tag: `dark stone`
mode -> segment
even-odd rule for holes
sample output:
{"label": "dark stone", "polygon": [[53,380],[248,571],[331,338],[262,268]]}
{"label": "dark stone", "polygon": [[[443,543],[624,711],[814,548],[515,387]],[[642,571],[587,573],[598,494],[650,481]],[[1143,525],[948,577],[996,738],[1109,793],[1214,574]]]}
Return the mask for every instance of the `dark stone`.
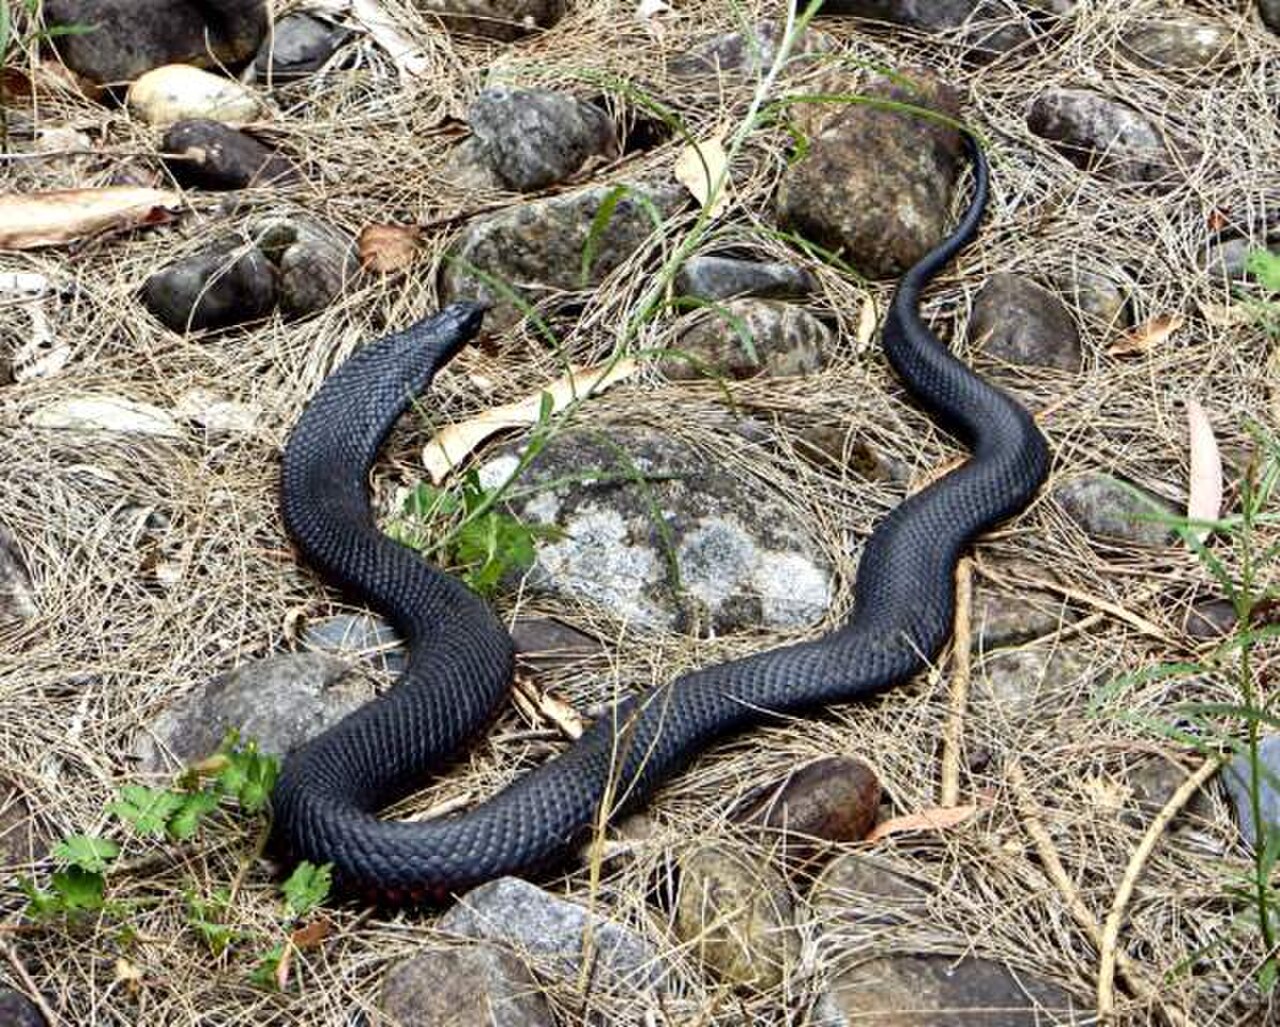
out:
{"label": "dark stone", "polygon": [[1051,367],[1069,371],[1079,371],[1083,359],[1078,331],[1070,312],[1056,295],[1016,274],[998,273],[991,276],[975,300],[969,327],[970,338],[982,352],[1010,363]]}
{"label": "dark stone", "polygon": [[863,761],[845,757],[824,757],[799,768],[778,784],[769,786],[743,810],[734,816],[735,820],[764,827],[771,835],[770,842],[782,840],[789,858],[807,858],[819,848],[813,842],[852,842],[862,840],[874,826],[881,798],[881,785],[873,770]]}
{"label": "dark stone", "polygon": [[1164,17],[1159,20],[1140,24],[1123,34],[1121,42],[1125,50],[1140,63],[1150,68],[1189,71],[1203,71],[1225,62],[1232,54],[1233,34],[1225,22],[1185,17]]}
{"label": "dark stone", "polygon": [[50,839],[35,820],[31,806],[20,786],[11,779],[0,777],[0,870],[7,872],[15,868],[28,866],[46,855],[49,849]]}
{"label": "dark stone", "polygon": [[839,472],[848,470],[870,481],[910,483],[913,470],[899,458],[883,452],[858,436],[858,429],[847,424],[827,422],[805,426],[801,432],[798,448],[799,454],[820,468]]}
{"label": "dark stone", "polygon": [[603,653],[605,648],[599,640],[561,622],[547,617],[518,618],[510,629],[518,660],[533,670],[545,670],[572,665]]}
{"label": "dark stone", "polygon": [[474,1024],[489,1027],[556,1027],[556,1021],[537,983],[522,962],[505,951],[482,943],[426,952],[393,966],[384,980],[381,1003],[383,1011],[397,1027],[439,1027]]}
{"label": "dark stone", "polygon": [[291,184],[300,180],[300,176],[288,161],[253,137],[220,122],[209,120],[187,120],[174,123],[167,131],[162,142],[165,164],[181,184],[208,189],[239,189],[251,186]]}
{"label": "dark stone", "polygon": [[[950,202],[960,166],[961,140],[958,130],[929,119],[869,105],[851,105],[825,123],[807,154],[784,173],[777,200],[779,217],[784,226],[838,254],[871,278],[899,277],[945,236],[950,228]],[[909,103],[959,118],[959,96],[927,72],[909,72],[910,86],[901,80],[876,79],[861,90],[865,95]]]}
{"label": "dark stone", "polygon": [[294,13],[276,22],[273,32],[262,42],[252,65],[257,77],[274,81],[296,78],[315,71],[324,65],[335,52],[351,38],[352,32],[304,13]]}
{"label": "dark stone", "polygon": [[601,110],[570,95],[543,89],[517,89],[494,87],[483,90],[469,109],[468,120],[476,141],[478,152],[506,187],[516,191],[535,191],[565,180],[578,171],[590,157],[616,155],[618,145],[611,120]]}
{"label": "dark stone", "polygon": [[[668,72],[674,77],[687,79],[708,76],[754,77],[768,70],[776,58],[778,49],[783,39],[785,23],[775,20],[763,20],[754,24],[750,32],[735,31],[708,39],[688,52],[676,55],[668,63]],[[828,52],[836,46],[830,35],[809,28],[792,47],[788,59]]]}
{"label": "dark stone", "polygon": [[337,228],[307,218],[299,217],[265,224],[258,231],[258,244],[278,270],[278,292],[280,308],[287,317],[295,318],[309,315],[325,308],[337,299],[361,272],[356,241]]}
{"label": "dark stone", "polygon": [[513,40],[538,30],[551,27],[563,16],[567,0],[416,0],[416,8],[424,13],[436,16],[448,31],[501,40]]}
{"label": "dark stone", "polygon": [[1258,0],[1258,8],[1263,23],[1274,32],[1280,33],[1280,0]]}
{"label": "dark stone", "polygon": [[1058,88],[1043,92],[1033,103],[1028,116],[1028,126],[1033,133],[1049,141],[1076,166],[1112,181],[1161,187],[1172,186],[1174,170],[1169,153],[1157,127],[1146,115],[1121,102],[1089,90]]}
{"label": "dark stone", "polygon": [[0,986],[0,1024],[4,1027],[48,1027],[47,1021],[35,1003],[19,992],[10,988]]}
{"label": "dark stone", "polygon": [[[971,619],[974,651],[982,652],[1020,644],[1050,635],[1061,627],[1078,619],[1077,614],[1065,605],[1061,596],[1049,591],[1017,585],[1006,587],[979,577],[974,581]],[[1053,575],[1037,566],[1016,561],[1002,561],[996,569],[1025,572],[1024,576],[1047,578]]]}
{"label": "dark stone", "polygon": [[1087,533],[1095,538],[1115,540],[1149,546],[1165,545],[1173,539],[1175,533],[1165,518],[1176,515],[1177,511],[1167,502],[1128,483],[1101,473],[1085,473],[1061,482],[1053,488],[1051,494],[1067,514]]}
{"label": "dark stone", "polygon": [[989,59],[1023,44],[1033,37],[1036,27],[1033,14],[1047,13],[1043,4],[1032,1],[1012,5],[1004,0],[826,0],[819,13],[826,15],[847,15],[908,26],[927,31],[956,33],[959,42],[969,48],[969,57],[978,60]]}
{"label": "dark stone", "polygon": [[923,916],[926,911],[931,888],[897,867],[888,858],[850,851],[835,859],[815,883],[809,898],[825,925],[838,926],[842,938],[867,933]]}
{"label": "dark stone", "polygon": [[744,379],[758,375],[777,377],[805,375],[818,371],[826,364],[833,344],[832,334],[823,323],[800,307],[758,299],[736,299],[692,315],[692,324],[677,336],[675,352],[662,359],[661,370],[666,377],[674,379],[721,377]]}
{"label": "dark stone", "polygon": [[1230,633],[1236,628],[1238,621],[1234,605],[1226,599],[1213,598],[1196,601],[1190,608],[1183,628],[1192,639],[1204,642],[1217,640]]}
{"label": "dark stone", "polygon": [[56,36],[52,41],[63,61],[73,70],[97,83],[123,83],[164,64],[191,64],[206,67],[243,62],[256,51],[268,28],[268,4],[263,0],[43,0],[45,26],[93,26],[93,31]]}
{"label": "dark stone", "polygon": [[38,611],[34,599],[30,575],[16,543],[4,529],[0,526],[0,625],[27,620],[35,616]]}
{"label": "dark stone", "polygon": [[143,287],[141,298],[150,311],[170,329],[178,332],[231,326],[259,319],[267,315],[275,304],[277,294],[276,271],[259,248],[234,239],[225,240],[170,265],[152,276]]}
{"label": "dark stone", "polygon": [[1104,332],[1128,326],[1131,322],[1129,298],[1132,287],[1125,276],[1117,271],[1116,277],[1077,267],[1056,277],[1053,283],[1074,307],[1087,326],[1091,322],[1098,329]]}
{"label": "dark stone", "polygon": [[783,299],[804,297],[814,290],[816,282],[808,272],[792,265],[778,262],[761,262],[709,255],[691,257],[680,269],[675,280],[676,293],[680,296],[715,302],[740,297]]}
{"label": "dark stone", "polygon": [[[1258,748],[1260,773],[1259,782],[1260,814],[1267,833],[1280,829],[1280,790],[1276,783],[1280,778],[1280,735],[1271,735],[1261,740]],[[1222,775],[1229,797],[1234,807],[1242,836],[1252,846],[1257,845],[1258,835],[1252,812],[1251,789],[1251,771],[1248,752],[1241,752],[1223,769]]]}
{"label": "dark stone", "polygon": [[[1191,773],[1172,759],[1161,756],[1154,756],[1141,760],[1128,770],[1126,777],[1138,815],[1126,814],[1124,819],[1133,827],[1144,827],[1163,809]],[[1174,826],[1183,826],[1194,818],[1205,822],[1212,817],[1212,806],[1202,788],[1193,795],[1174,822]]]}

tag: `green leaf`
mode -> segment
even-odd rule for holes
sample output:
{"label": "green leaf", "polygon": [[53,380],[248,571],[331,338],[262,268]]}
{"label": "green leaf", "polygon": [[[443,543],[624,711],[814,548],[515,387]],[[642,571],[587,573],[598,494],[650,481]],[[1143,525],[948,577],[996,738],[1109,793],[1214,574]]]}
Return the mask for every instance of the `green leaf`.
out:
{"label": "green leaf", "polygon": [[609,226],[619,204],[631,191],[626,185],[617,185],[604,197],[593,218],[584,244],[580,272],[581,285],[586,286],[590,279],[590,270],[597,257],[603,237]]}
{"label": "green leaf", "polygon": [[288,910],[295,919],[303,916],[321,904],[329,895],[332,882],[332,864],[317,866],[307,861],[300,862],[282,887]]}
{"label": "green leaf", "polygon": [[1275,989],[1280,973],[1280,967],[1275,956],[1267,960],[1259,972],[1257,980],[1259,988],[1263,993],[1269,993]]}
{"label": "green leaf", "polygon": [[57,896],[50,892],[38,888],[30,877],[19,876],[17,880],[19,888],[28,899],[27,913],[36,919],[43,919],[55,914],[59,911],[59,904]]}
{"label": "green leaf", "polygon": [[279,773],[279,762],[276,757],[260,753],[254,743],[250,742],[226,752],[227,764],[220,772],[217,779],[218,786],[223,793],[232,797],[249,813],[259,812],[265,807]]}
{"label": "green leaf", "polygon": [[225,923],[229,911],[230,899],[227,889],[215,889],[210,899],[205,899],[193,892],[187,891],[186,896],[188,910],[187,923],[200,934],[206,945],[214,955],[221,955],[240,935],[238,931]]}
{"label": "green leaf", "polygon": [[1246,262],[1246,271],[1255,277],[1263,287],[1272,292],[1280,292],[1280,254],[1273,253],[1265,249],[1258,249],[1249,253]]}
{"label": "green leaf", "polygon": [[159,837],[164,834],[169,821],[182,807],[184,798],[180,793],[138,785],[124,785],[119,792],[120,798],[108,806],[108,810],[130,825],[138,833],[145,836]]}
{"label": "green leaf", "polygon": [[284,954],[286,943],[282,942],[274,946],[260,956],[256,966],[250,976],[250,981],[257,986],[274,991],[278,990],[277,977],[277,971]]}
{"label": "green leaf", "polygon": [[108,839],[83,835],[74,835],[66,838],[53,849],[53,856],[90,873],[100,873],[104,871],[111,860],[118,856],[120,850],[118,845]]}
{"label": "green leaf", "polygon": [[198,830],[203,816],[217,808],[218,796],[210,792],[203,791],[185,795],[181,808],[169,819],[167,830],[173,838],[183,840],[191,838]]}
{"label": "green leaf", "polygon": [[52,888],[62,909],[68,912],[94,911],[101,909],[104,903],[105,881],[100,874],[88,872],[76,866],[72,866],[63,871],[56,872],[51,879]]}

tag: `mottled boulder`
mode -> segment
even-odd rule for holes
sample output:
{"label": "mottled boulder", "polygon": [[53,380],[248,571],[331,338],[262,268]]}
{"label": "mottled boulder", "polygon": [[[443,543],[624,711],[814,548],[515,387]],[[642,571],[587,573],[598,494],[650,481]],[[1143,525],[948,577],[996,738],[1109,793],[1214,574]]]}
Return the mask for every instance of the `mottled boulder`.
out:
{"label": "mottled boulder", "polygon": [[162,142],[165,164],[178,182],[185,185],[216,190],[296,183],[301,178],[290,162],[252,136],[219,122],[206,119],[178,121],[168,128]]}
{"label": "mottled boulder", "polygon": [[0,626],[32,618],[37,612],[29,572],[14,539],[0,526]]}
{"label": "mottled boulder", "polygon": [[397,1027],[443,1027],[447,1025],[482,1024],[486,1027],[556,1027],[556,1021],[539,986],[523,963],[512,954],[488,944],[475,944],[426,952],[396,964],[389,970],[383,984],[381,1009]]}
{"label": "mottled boulder", "polygon": [[1225,21],[1179,16],[1144,22],[1127,31],[1120,39],[1125,51],[1140,63],[1152,68],[1191,71],[1207,70],[1227,62],[1233,54],[1234,33]]}
{"label": "mottled boulder", "polygon": [[[851,105],[826,122],[807,153],[784,173],[777,198],[778,216],[785,227],[841,255],[869,278],[889,278],[901,275],[947,234],[950,226],[950,202],[960,166],[961,140],[958,130],[925,117],[864,105]],[[954,118],[959,116],[958,95],[926,72],[907,72],[911,84],[878,78],[859,91],[873,96],[932,109]]]}
{"label": "mottled boulder", "polygon": [[690,318],[690,325],[677,335],[672,353],[661,362],[662,374],[671,379],[690,379],[702,377],[723,377],[743,379],[759,375],[774,377],[806,375],[821,369],[827,362],[834,343],[832,333],[823,323],[803,309],[793,305],[749,298],[731,300],[712,309],[702,310]]}
{"label": "mottled boulder", "polygon": [[281,310],[287,317],[302,317],[324,309],[340,297],[361,272],[355,240],[341,230],[311,218],[298,217],[264,222],[256,226],[255,233],[259,246],[277,270],[278,299]]}
{"label": "mottled boulder", "polygon": [[[712,37],[686,52],[675,55],[668,61],[668,72],[675,77],[685,79],[707,76],[716,77],[751,78],[767,71],[776,59],[784,35],[785,23],[769,19],[754,23],[748,31],[736,31]],[[835,48],[834,40],[825,33],[808,28],[792,46],[788,59],[794,60],[827,52]]]}
{"label": "mottled boulder", "polygon": [[161,65],[180,63],[209,67],[246,60],[259,47],[268,27],[268,4],[263,0],[44,0],[43,13],[46,26],[92,26],[94,31],[56,36],[53,42],[61,58],[73,70],[98,83],[123,83]]}
{"label": "mottled boulder", "polygon": [[502,40],[512,40],[535,31],[551,27],[563,16],[566,5],[565,0],[416,0],[417,9],[437,17],[448,31]]}
{"label": "mottled boulder", "polygon": [[1056,711],[1084,702],[1092,691],[1095,678],[1094,664],[1087,652],[1067,644],[1042,644],[1015,648],[998,649],[985,655],[974,672],[975,679],[982,683],[977,690],[984,700],[993,702],[1001,717],[1016,721],[1035,715],[1052,716]]}
{"label": "mottled boulder", "polygon": [[1056,295],[1021,276],[1009,273],[997,273],[989,279],[975,300],[969,327],[970,338],[983,353],[1013,364],[1044,366],[1078,372],[1083,359],[1078,331],[1069,311]]}
{"label": "mottled boulder", "polygon": [[292,79],[318,70],[352,35],[350,30],[300,12],[286,16],[276,22],[270,35],[264,40],[253,61],[252,69],[255,77],[276,81]]}
{"label": "mottled boulder", "polygon": [[0,986],[0,1023],[7,1027],[48,1027],[48,1023],[38,1006],[23,994],[11,988]]}
{"label": "mottled boulder", "polygon": [[142,300],[149,310],[168,327],[176,332],[227,327],[262,318],[270,312],[277,299],[277,274],[272,264],[258,247],[238,239],[225,239],[189,256],[181,258],[150,277],[143,287]]}
{"label": "mottled boulder", "polygon": [[1049,141],[1069,160],[1078,167],[1115,182],[1164,187],[1172,186],[1174,173],[1170,154],[1156,124],[1143,113],[1119,101],[1093,91],[1082,89],[1056,88],[1045,91],[1034,100],[1028,115],[1028,126],[1033,133]]}
{"label": "mottled boulder", "polygon": [[1064,480],[1054,487],[1051,494],[1070,518],[1092,537],[1153,546],[1166,545],[1175,535],[1167,519],[1177,513],[1171,504],[1131,484],[1101,473],[1086,473]]}
{"label": "mottled boulder", "polygon": [[817,286],[813,276],[803,269],[787,263],[754,261],[713,255],[699,255],[688,259],[677,274],[675,284],[678,296],[715,302],[746,296],[773,299],[799,298],[810,294]]}
{"label": "mottled boulder", "polygon": [[127,104],[132,113],[150,125],[167,126],[183,120],[207,119],[239,125],[257,119],[263,110],[262,101],[253,91],[236,80],[187,65],[171,63],[147,72],[133,82],[127,94]]}

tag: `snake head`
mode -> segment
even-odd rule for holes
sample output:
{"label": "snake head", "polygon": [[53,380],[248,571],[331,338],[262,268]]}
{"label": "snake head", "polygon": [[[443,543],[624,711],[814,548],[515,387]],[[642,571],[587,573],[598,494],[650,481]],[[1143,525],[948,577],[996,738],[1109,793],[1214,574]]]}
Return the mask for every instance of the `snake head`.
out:
{"label": "snake head", "polygon": [[459,301],[445,307],[432,317],[421,323],[419,327],[428,331],[428,336],[440,351],[439,363],[443,364],[465,346],[480,330],[485,313],[489,308],[488,304],[472,301]]}

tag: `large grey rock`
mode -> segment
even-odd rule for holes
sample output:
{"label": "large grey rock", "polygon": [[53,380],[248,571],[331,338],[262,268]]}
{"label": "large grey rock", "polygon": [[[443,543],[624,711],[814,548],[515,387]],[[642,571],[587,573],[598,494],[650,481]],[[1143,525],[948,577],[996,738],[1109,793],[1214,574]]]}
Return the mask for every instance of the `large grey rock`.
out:
{"label": "large grey rock", "polygon": [[669,378],[725,377],[743,379],[759,375],[770,377],[798,376],[813,373],[826,365],[834,342],[831,331],[819,320],[799,306],[743,297],[698,312],[690,318],[691,324],[678,334],[673,353],[662,361],[662,372]]}
{"label": "large grey rock", "polygon": [[1178,512],[1167,502],[1130,484],[1105,474],[1090,472],[1066,479],[1054,487],[1051,494],[1064,510],[1085,532],[1094,537],[1151,546],[1166,545],[1175,535],[1166,518]]}
{"label": "large grey rock", "polygon": [[491,304],[485,326],[492,331],[511,326],[523,316],[519,308],[506,294],[472,272],[473,268],[510,288],[524,303],[535,303],[550,294],[589,287],[598,284],[644,244],[656,232],[652,214],[666,220],[686,203],[686,193],[678,184],[630,183],[611,213],[606,229],[595,233],[593,258],[584,281],[582,270],[583,257],[597,213],[616,187],[601,185],[575,193],[522,204],[471,223],[447,257],[441,285],[446,300],[468,298]]}
{"label": "large grey rock", "polygon": [[[1271,735],[1262,739],[1259,745],[1259,781],[1260,815],[1266,831],[1280,830],[1280,735]],[[1253,817],[1251,796],[1252,774],[1248,753],[1239,753],[1223,771],[1223,780],[1235,810],[1241,833],[1250,845],[1257,845],[1259,833]]]}
{"label": "large grey rock", "polygon": [[1045,366],[1072,371],[1079,370],[1082,360],[1079,334],[1071,314],[1057,296],[1019,275],[1001,272],[991,276],[975,300],[969,330],[971,339],[984,353],[1014,364]]}
{"label": "large grey rock", "polygon": [[199,689],[171,704],[140,733],[135,749],[144,772],[161,772],[173,766],[168,753],[183,764],[198,760],[215,752],[228,731],[237,728],[243,740],[254,740],[263,752],[283,756],[375,696],[371,684],[350,672],[346,663],[318,653],[280,655],[250,662],[217,677]]}
{"label": "large grey rock", "polygon": [[15,540],[0,526],[0,626],[33,618],[37,612],[30,576]]}
{"label": "large grey rock", "polygon": [[366,660],[385,673],[399,673],[407,663],[407,654],[402,638],[388,622],[373,614],[340,613],[307,623],[300,637],[301,644],[309,650],[331,654],[345,660],[358,659]]}
{"label": "large grey rock", "polygon": [[446,933],[508,945],[523,957],[531,957],[536,971],[575,981],[581,972],[589,944],[592,961],[591,979],[593,988],[640,995],[662,987],[666,969],[656,948],[638,932],[517,878],[505,877],[474,888],[438,920],[437,927]]}
{"label": "large grey rock", "polygon": [[7,1027],[48,1027],[46,1019],[34,1002],[21,993],[11,988],[0,986],[0,1023]]}
{"label": "large grey rock", "polygon": [[968,47],[970,57],[978,60],[987,59],[1012,49],[1032,38],[1037,26],[1033,14],[1062,12],[1052,10],[1052,6],[1036,0],[1012,4],[1003,0],[826,0],[819,13],[848,15],[909,26],[927,31],[956,33],[961,43]]}
{"label": "large grey rock", "polygon": [[992,701],[1002,717],[1015,722],[1033,715],[1050,716],[1058,710],[1080,701],[1091,692],[1095,674],[1093,663],[1086,652],[1067,644],[1057,645],[1042,644],[1016,648],[1006,648],[987,653],[974,674],[982,683],[981,694]]}
{"label": "large grey rock", "polygon": [[[1061,596],[1051,591],[1017,585],[1003,586],[980,577],[974,582],[971,617],[972,629],[972,646],[975,651],[987,651],[1019,644],[1049,635],[1079,618],[1065,603]],[[994,565],[999,572],[1016,572],[1025,577],[1053,578],[1052,573],[1037,566],[1016,561],[1002,561]]]}
{"label": "large grey rock", "polygon": [[227,327],[259,319],[270,313],[277,297],[277,276],[274,268],[260,249],[239,239],[226,239],[173,263],[151,276],[142,289],[142,301],[160,321],[176,332]]}
{"label": "large grey rock", "polygon": [[252,55],[261,43],[268,26],[268,4],[263,0],[44,0],[43,11],[45,26],[92,26],[92,31],[58,36],[52,41],[68,67],[98,83],[123,83],[161,65],[181,63],[209,67],[240,62]]}
{"label": "large grey rock", "polygon": [[1032,104],[1027,119],[1030,131],[1050,142],[1077,167],[1116,182],[1164,187],[1172,185],[1174,172],[1170,154],[1155,123],[1141,112],[1119,101],[1090,90],[1065,88],[1054,88],[1041,93]]}
{"label": "large grey rock", "polygon": [[1225,20],[1218,21],[1202,18],[1181,16],[1167,17],[1141,23],[1122,35],[1122,45],[1129,54],[1148,67],[1189,71],[1207,70],[1228,60],[1232,56],[1234,35]]}
{"label": "large grey rock", "polygon": [[[871,278],[895,278],[913,265],[950,230],[950,202],[959,167],[961,136],[954,128],[929,119],[869,105],[851,105],[828,121],[811,143],[810,151],[784,173],[777,199],[778,215],[784,226],[840,255]],[[900,80],[876,79],[859,91],[867,95],[913,104],[959,118],[958,96],[929,73],[908,70],[909,86]]]}
{"label": "large grey rock", "polygon": [[[684,442],[650,429],[618,426],[599,433],[572,429],[556,436],[530,464],[519,483],[526,496],[510,505],[525,522],[558,525],[564,535],[538,543],[537,558],[528,578],[531,587],[570,599],[596,603],[636,628],[710,629],[720,633],[759,627],[796,628],[813,623],[825,613],[833,594],[832,571],[801,518],[771,494],[744,484]],[[509,451],[490,464],[485,473],[500,478],[515,468],[516,454]]]}
{"label": "large grey rock", "polygon": [[[775,61],[784,37],[785,24],[777,20],[767,19],[754,23],[748,31],[736,31],[712,37],[686,52],[675,55],[668,61],[668,71],[675,77],[685,79],[707,76],[754,77],[766,72]],[[793,45],[788,56],[789,61],[831,51],[835,46],[834,39],[825,33],[808,28]]]}
{"label": "large grey rock", "polygon": [[563,16],[566,5],[565,0],[416,0],[417,10],[436,16],[447,30],[501,40],[511,40],[535,31],[551,27]]}
{"label": "large grey rock", "polygon": [[318,70],[352,35],[351,31],[300,12],[286,16],[275,23],[272,33],[264,40],[253,61],[252,70],[256,77],[275,81],[291,79]]}
{"label": "large grey rock", "polygon": [[536,191],[569,178],[590,158],[616,155],[618,145],[611,120],[598,108],[571,95],[544,89],[519,89],[493,86],[482,91],[468,110],[468,118],[480,155],[506,187],[516,191]]}
{"label": "large grey rock", "polygon": [[278,297],[281,310],[287,317],[302,317],[324,309],[340,297],[361,272],[356,241],[339,229],[313,219],[298,217],[285,220],[267,221],[256,228],[258,245],[278,271]]}
{"label": "large grey rock", "polygon": [[250,135],[217,121],[200,119],[175,122],[166,132],[162,142],[165,165],[181,184],[209,189],[241,189],[246,187],[291,184],[300,180],[300,176],[289,161]]}
{"label": "large grey rock", "polygon": [[678,296],[715,302],[746,296],[774,299],[802,298],[814,290],[816,283],[812,276],[802,268],[779,262],[763,262],[710,255],[699,255],[688,259],[677,274],[675,284]]}
{"label": "large grey rock", "polygon": [[397,1027],[446,1027],[483,1024],[487,1027],[556,1027],[556,1021],[537,983],[522,962],[510,953],[486,944],[473,944],[454,948],[426,952],[392,966],[383,983],[382,1010]]}

